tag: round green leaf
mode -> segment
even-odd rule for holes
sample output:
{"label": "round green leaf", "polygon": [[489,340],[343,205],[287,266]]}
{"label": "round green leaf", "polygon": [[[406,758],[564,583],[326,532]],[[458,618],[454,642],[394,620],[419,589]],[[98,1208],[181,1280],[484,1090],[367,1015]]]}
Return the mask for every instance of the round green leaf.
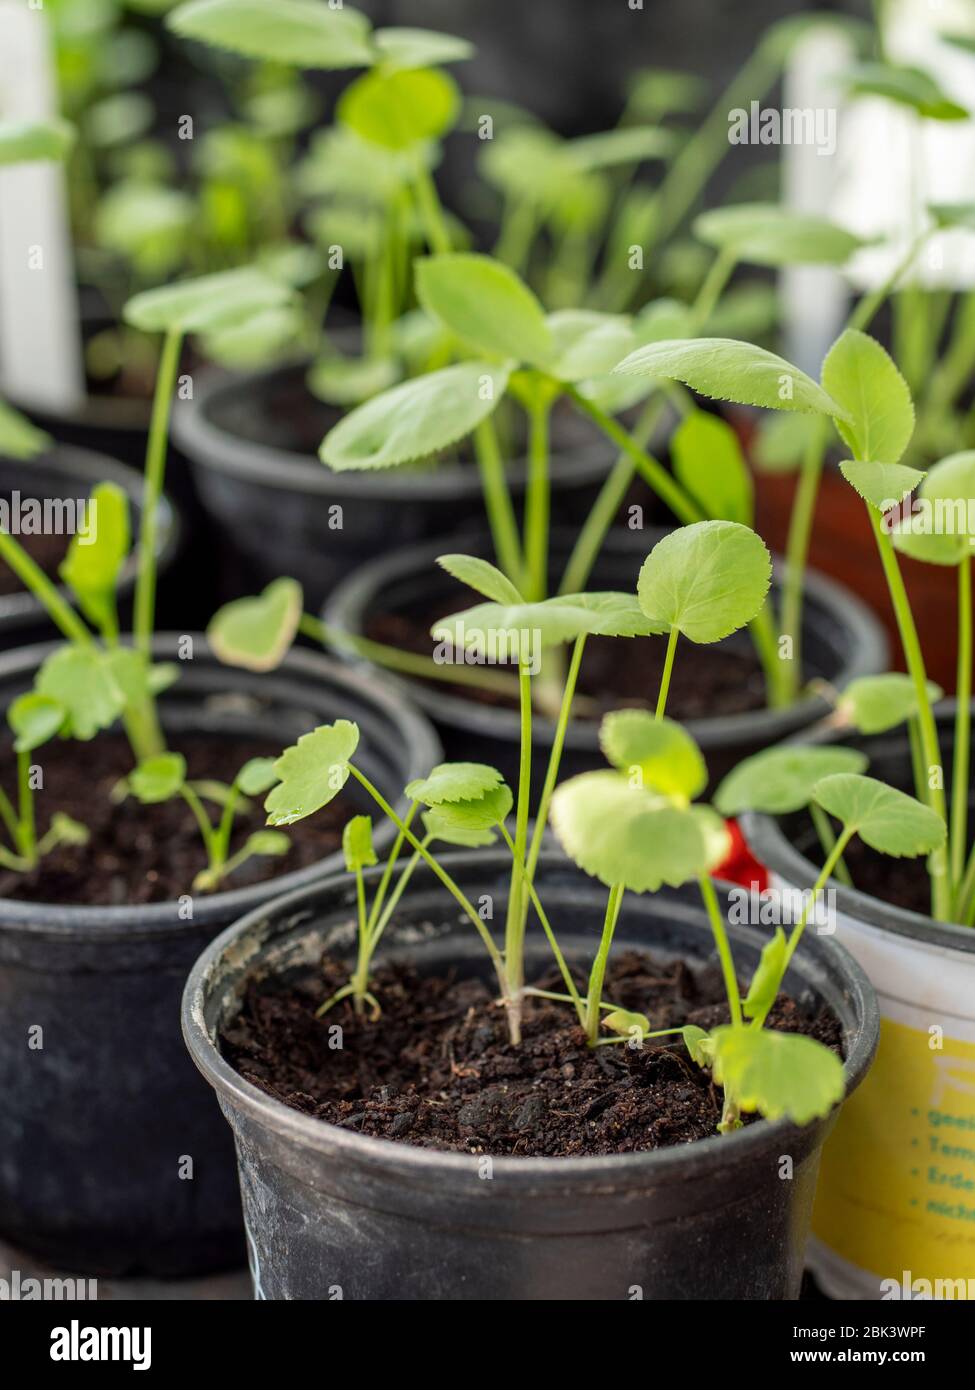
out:
{"label": "round green leaf", "polygon": [[254,315],[286,303],[292,295],[289,287],[252,266],[182,281],[138,294],[127,302],[123,311],[126,322],[147,333],[166,332],[195,333],[218,331],[239,325]]}
{"label": "round green leaf", "polygon": [[804,1035],[759,1028],[723,1026],[713,1030],[711,1036],[714,1044],[713,1071],[715,1081],[729,1090],[743,1111],[757,1111],[769,1120],[787,1118],[800,1126],[827,1114],[843,1097],[845,1086],[843,1067],[838,1056],[820,1043]]}
{"label": "round green leaf", "polygon": [[337,9],[319,0],[191,0],[168,14],[167,27],[180,36],[270,63],[278,63],[310,69],[336,69],[369,65],[373,60],[369,19],[346,4]]}
{"label": "round green leaf", "polygon": [[320,448],[320,458],[335,471],[363,470],[395,466],[439,452],[470,434],[494,410],[507,388],[508,370],[483,363],[466,362],[437,371],[396,386],[355,409],[328,433]]}
{"label": "round green leaf", "polygon": [[446,572],[491,600],[501,604],[519,604],[525,602],[513,583],[495,566],[478,557],[458,554],[438,556],[437,562]]}
{"label": "round green leaf", "polygon": [[448,643],[456,649],[470,651],[483,660],[502,663],[519,660],[533,664],[540,649],[573,641],[582,634],[624,637],[649,636],[666,630],[661,622],[646,617],[635,596],[610,591],[553,597],[540,602],[511,604],[485,603],[438,620],[431,628],[433,639]]}
{"label": "round green leaf", "polygon": [[946,837],[946,824],[935,812],[907,794],[869,777],[850,774],[837,774],[822,779],[814,786],[814,798],[823,809],[840,821],[844,828],[854,831],[867,844],[881,853],[895,857],[914,857],[930,853],[944,844]]}
{"label": "round green leaf", "polygon": [[342,94],[336,108],[337,119],[363,139],[389,150],[407,150],[424,142],[440,140],[453,126],[459,115],[460,103],[458,90],[453,80],[439,70],[420,68],[396,68],[392,70],[374,69],[353,81]]}
{"label": "round green leaf", "polygon": [[59,700],[42,694],[31,692],[18,697],[7,709],[7,720],[15,735],[14,750],[19,753],[31,751],[45,743],[57,733],[65,722],[66,710]]}
{"label": "round green leaf", "polygon": [[487,843],[483,838],[486,833],[504,822],[513,805],[513,797],[509,787],[503,783],[474,798],[444,801],[432,808],[431,813],[437,837],[458,844],[474,844]]}
{"label": "round green leaf", "polygon": [[[897,672],[859,678],[850,683],[843,691],[837,703],[837,712],[861,733],[870,735],[880,733],[900,725],[919,711],[913,679],[907,674]],[[927,682],[927,691],[930,701],[935,704],[945,693],[932,682]],[[862,768],[834,769],[830,771],[862,771]]]}
{"label": "round green leaf", "polygon": [[0,456],[21,460],[33,458],[50,446],[52,441],[49,435],[35,426],[22,414],[0,399]]}
{"label": "round green leaf", "polygon": [[861,238],[825,219],[771,204],[737,204],[715,209],[699,215],[693,226],[694,234],[712,246],[733,252],[738,261],[765,266],[811,265],[842,265],[865,244]]}
{"label": "round green leaf", "polygon": [[909,388],[890,357],[876,340],[857,330],[847,329],[832,346],[823,363],[822,372],[823,386],[843,409],[843,417],[836,420],[839,432],[852,449],[857,460],[890,465],[896,464],[908,446],[914,429],[914,410]]}
{"label": "round green leaf", "polygon": [[435,807],[423,814],[422,818],[426,834],[432,839],[458,847],[471,848],[487,847],[496,843],[497,837],[493,830],[470,826],[464,821],[459,822],[450,814],[452,807]]}
{"label": "round green leaf", "polygon": [[291,848],[291,841],[286,834],[272,830],[262,830],[254,832],[248,836],[244,849],[246,855],[259,855],[277,857],[287,854]]}
{"label": "round green leaf", "polygon": [[147,804],[161,803],[170,799],[177,794],[186,781],[186,761],[179,753],[167,752],[145,760],[133,771],[128,780],[130,789],[140,802]]}
{"label": "round green leaf", "polygon": [[331,801],[343,788],[350,774],[349,763],[358,745],[359,731],[355,724],[346,720],[338,720],[330,725],[324,725],[301,737],[296,744],[285,750],[275,764],[274,770],[280,782],[269,793],[263,804],[270,824],[275,826],[291,824],[312,814]]}
{"label": "round green leaf", "polygon": [[869,763],[866,755],[856,750],[840,747],[794,747],[786,746],[764,750],[742,761],[721,781],[713,802],[723,816],[736,816],[750,810],[772,815],[784,815],[805,808],[813,798],[813,789],[820,780],[834,774],[863,772]]}
{"label": "round green leaf", "polygon": [[246,796],[257,796],[268,790],[277,780],[274,758],[252,758],[242,767],[235,780],[241,792]]}
{"label": "round green leaf", "polygon": [[290,649],[297,632],[303,609],[302,586],[292,579],[280,578],[269,584],[260,596],[234,600],[219,610],[212,619],[207,629],[208,642],[217,658],[226,664],[254,671],[267,671],[276,668]]}
{"label": "round green leaf", "polygon": [[656,623],[675,628],[695,643],[711,643],[721,639],[753,620],[764,604],[771,580],[771,557],[761,538],[749,528],[733,522],[713,520],[678,528],[658,542],[640,570],[637,593],[642,611]]}
{"label": "round green leaf", "polygon": [[393,357],[345,358],[334,354],[318,359],[309,369],[306,380],[309,388],[315,396],[329,404],[344,406],[353,406],[370,399],[394,386],[403,374],[399,364]]}
{"label": "round green leaf", "polygon": [[665,718],[657,720],[647,712],[633,709],[624,709],[609,713],[602,720],[599,736],[602,750],[608,761],[630,780],[669,797],[689,801],[702,792],[707,782],[707,770],[702,754],[692,738],[680,724]]}
{"label": "round green leaf", "polygon": [[934,464],[920,482],[917,502],[909,520],[901,521],[892,532],[896,549],[917,560],[942,565],[956,565],[974,553],[975,541],[975,451],[968,450],[951,455]]}
{"label": "round green leaf", "polygon": [[838,416],[844,409],[806,374],[780,357],[752,344],[724,338],[670,339],[651,343],[630,354],[614,368],[617,373],[679,380],[703,396],[750,405],[788,411],[809,412]]}
{"label": "round green leaf", "polygon": [[67,713],[66,732],[83,741],[89,741],[100,730],[110,727],[121,714],[126,704],[125,694],[114,673],[113,654],[93,647],[68,645],[57,649],[44,661],[35,683],[36,690],[63,705]]}
{"label": "round green leaf", "polygon": [[430,807],[439,806],[451,802],[475,800],[498,788],[503,782],[502,774],[493,767],[477,763],[457,762],[441,764],[435,767],[427,777],[413,780],[406,786],[405,793],[411,800],[420,801]]}
{"label": "round green leaf", "polygon": [[458,337],[477,350],[520,361],[543,363],[553,354],[553,339],[541,306],[535,296],[514,271],[489,256],[473,254],[450,254],[419,259],[415,264],[415,283],[417,296],[423,309]]}
{"label": "round green leaf", "polygon": [[559,785],[551,801],[551,823],[564,850],[583,871],[610,887],[620,883],[635,892],[656,891],[664,882],[675,887],[710,871],[713,849],[702,819],[694,813],[701,808],[682,808],[643,787],[633,787],[617,771],[586,772]]}

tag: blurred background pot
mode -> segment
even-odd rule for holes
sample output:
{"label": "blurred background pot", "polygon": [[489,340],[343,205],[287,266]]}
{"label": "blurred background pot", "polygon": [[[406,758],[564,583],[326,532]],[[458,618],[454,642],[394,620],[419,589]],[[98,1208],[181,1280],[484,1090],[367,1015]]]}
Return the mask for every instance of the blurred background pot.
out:
{"label": "blurred background pot", "polygon": [[[321,1300],[338,1286],[346,1299],[395,1300],[789,1299],[797,1297],[820,1148],[836,1114],[799,1130],[783,1121],[755,1124],[733,1134],[646,1153],[591,1158],[493,1158],[424,1149],[366,1137],[293,1110],[244,1081],[224,1060],[214,1040],[237,1013],[248,980],[292,978],[315,968],[324,949],[348,952],[355,890],[345,875],[282,899],[268,912],[252,913],[209,946],[193,969],[184,995],[183,1029],[191,1055],[216,1092],[235,1135],[256,1298]],[[795,997],[828,1004],[842,1023],[848,1091],[857,1086],[869,1064],[876,1041],[876,1004],[856,963],[830,941],[812,940],[797,953],[784,985]],[[384,955],[410,959],[423,972],[490,972],[482,945],[449,907],[432,872],[419,868],[382,943]],[[696,888],[626,897],[616,933],[617,949],[636,948],[700,963],[713,953],[710,930]],[[568,957],[591,958],[605,907],[605,889],[554,854],[541,859],[538,886]],[[501,853],[444,855],[443,864],[467,894],[504,900],[510,861]],[[757,963],[764,933],[742,925],[729,929],[742,974]],[[534,932],[528,938],[528,968],[548,965],[547,944]],[[779,1176],[783,1153],[794,1159],[792,1181]]]}
{"label": "blurred background pot", "polygon": [[[24,461],[0,456],[0,494],[9,501],[16,491],[22,498],[86,500],[97,482],[112,481],[125,491],[130,501],[132,532],[137,537],[143,488],[142,476],[131,468],[105,455],[65,445],[55,445],[40,456]],[[55,629],[39,601],[21,585],[4,562],[0,560],[0,648],[7,649],[52,635]],[[181,524],[168,498],[161,499],[157,527],[157,560],[165,594],[167,573],[171,568],[181,543]],[[17,536],[45,571],[55,578],[57,566],[66,553],[71,536],[46,534],[35,536]],[[135,583],[136,561],[132,555],[126,563],[119,585],[123,624],[131,602]]]}
{"label": "blurred background pot", "polygon": [[[183,900],[137,906],[50,906],[9,899],[0,902],[0,1235],[61,1267],[89,1274],[177,1276],[229,1267],[244,1257],[239,1199],[229,1138],[211,1098],[190,1065],[178,1034],[179,1000],[189,966],[218,930],[278,895],[336,870],[342,861],[339,852],[324,861],[264,882]],[[428,771],[441,754],[433,731],[395,694],[310,652],[292,652],[276,672],[260,676],[220,666],[197,636],[194,659],[184,663],[180,681],[160,699],[161,718],[170,735],[207,733],[214,739],[265,739],[281,747],[316,725],[340,717],[357,720],[362,736],[359,755],[387,796],[401,803],[404,781]],[[29,689],[39,663],[52,648],[34,647],[0,657],[0,689],[4,704]],[[156,655],[172,659],[180,639],[174,633],[156,638]]]}
{"label": "blurred background pot", "polygon": [[[843,1114],[825,1152],[813,1226],[812,1265],[823,1288],[835,1298],[880,1298],[883,1280],[924,1279],[975,1279],[975,996],[975,929],[934,921],[931,917],[834,882],[836,938],[862,965],[878,993],[881,1017],[880,1045],[874,1071]],[[781,890],[810,890],[817,876],[818,840],[805,813],[787,817],[745,816],[742,827],[753,852],[770,869],[772,885]],[[905,730],[869,737],[843,737],[844,744],[860,748],[870,757],[869,773],[904,790],[913,790],[909,741]],[[950,766],[955,708],[948,702],[937,711],[943,759]],[[836,739],[836,732],[822,730],[802,741],[821,742]],[[903,861],[884,860],[891,877]]]}

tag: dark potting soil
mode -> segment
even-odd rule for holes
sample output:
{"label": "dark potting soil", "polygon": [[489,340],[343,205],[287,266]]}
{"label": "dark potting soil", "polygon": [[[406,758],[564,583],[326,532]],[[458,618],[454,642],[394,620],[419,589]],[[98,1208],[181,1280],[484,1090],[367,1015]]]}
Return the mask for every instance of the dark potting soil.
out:
{"label": "dark potting soil", "polygon": [[[750,647],[725,644],[701,646],[686,641],[679,643],[667,704],[668,716],[681,720],[737,715],[762,709],[765,705],[765,685],[760,663]],[[580,670],[575,714],[581,720],[598,720],[608,711],[623,707],[654,708],[665,659],[666,639],[659,637],[628,639],[589,638]],[[429,656],[435,646],[429,634],[432,623],[463,606],[461,602],[443,606],[424,622],[404,614],[376,614],[366,623],[366,635],[374,640]],[[430,680],[428,686],[466,699],[517,710],[517,698],[470,686]]]}
{"label": "dark potting soil", "polygon": [[[714,1134],[721,1110],[721,1092],[689,1057],[681,1040],[653,1039],[638,1051],[623,1044],[590,1049],[568,1005],[529,997],[526,1001],[523,1042],[515,1048],[508,1041],[504,1014],[486,983],[475,979],[421,976],[404,965],[379,967],[372,986],[383,1008],[378,1023],[357,1016],[345,1000],[319,1020],[315,1008],[348,979],[348,970],[326,956],[320,974],[275,986],[252,984],[238,1016],[222,1036],[223,1053],[244,1078],[295,1109],[360,1133],[434,1149],[493,1155],[575,1156],[637,1152],[691,1142]],[[610,961],[604,997],[647,1014],[654,1029],[693,1023],[708,1029],[728,1019],[718,968],[690,969],[683,961],[664,962],[631,950]],[[840,1052],[840,1025],[828,1010],[809,1017],[793,1000],[780,999],[769,1018],[770,1027],[811,1035]],[[563,989],[555,971],[537,982],[543,988]],[[329,1047],[332,1026],[342,1027],[342,1049]]]}
{"label": "dark potting soil", "polygon": [[[56,576],[58,566],[66,556],[71,537],[64,534],[25,534],[15,536],[20,545],[48,576]],[[0,560],[0,597],[24,592],[25,587],[23,583],[4,560]]]}
{"label": "dark potting soil", "polygon": [[[136,905],[170,901],[192,891],[193,877],[207,865],[201,837],[191,810],[181,798],[146,807],[130,797],[118,805],[111,801],[112,788],[133,769],[130,747],[122,736],[102,735],[88,743],[51,742],[33,756],[43,771],[44,786],[34,794],[39,834],[43,834],[54,811],[61,811],[86,825],[91,835],[87,846],[62,846],[46,856],[30,875],[0,872],[0,898],[64,905]],[[224,882],[224,889],[259,883],[317,862],[339,848],[342,826],[352,812],[340,796],[316,816],[289,828],[292,847],[286,856],[251,858]],[[264,741],[184,735],[172,746],[186,757],[189,778],[231,782],[248,758],[280,755],[280,747]],[[249,833],[264,827],[263,798],[255,798],[249,811],[236,817],[232,849],[239,847]],[[15,760],[8,746],[0,756],[0,784],[13,796],[16,783]],[[213,820],[220,814],[214,803],[205,803]]]}

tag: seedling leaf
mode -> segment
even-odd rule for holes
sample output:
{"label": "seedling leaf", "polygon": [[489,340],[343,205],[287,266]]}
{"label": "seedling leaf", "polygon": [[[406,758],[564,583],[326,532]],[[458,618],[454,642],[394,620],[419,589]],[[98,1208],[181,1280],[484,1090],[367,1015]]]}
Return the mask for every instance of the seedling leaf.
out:
{"label": "seedling leaf", "polygon": [[319,726],[283,752],[273,766],[280,783],[270,791],[264,803],[270,825],[287,825],[311,815],[332,800],[343,788],[350,774],[349,762],[358,745],[359,731],[356,725],[346,720],[337,720],[333,724]]}
{"label": "seedling leaf", "polygon": [[703,1069],[709,1070],[713,1062],[714,1050],[714,1045],[710,1035],[706,1031],[695,1025],[685,1025],[681,1030],[684,1043],[693,1062]]}
{"label": "seedling leaf", "polygon": [[15,735],[14,750],[19,753],[31,751],[45,743],[60,730],[65,721],[66,711],[61,702],[49,696],[30,691],[14,700],[7,712],[8,723]]}
{"label": "seedling leaf", "polygon": [[237,776],[236,781],[241,792],[246,796],[257,796],[268,790],[277,780],[274,759],[258,757],[249,760],[241,769]]}
{"label": "seedling leaf", "polygon": [[695,808],[676,807],[670,800],[641,787],[633,787],[617,771],[601,770],[578,775],[559,785],[551,801],[551,821],[557,837],[568,856],[585,872],[610,887],[619,883],[636,892],[655,891],[664,883],[677,886],[710,870],[712,848],[701,819],[694,814]]}
{"label": "seedling leaf", "polygon": [[551,358],[545,369],[556,379],[566,382],[577,382],[609,375],[617,363],[639,343],[632,320],[625,316],[587,310],[565,309],[548,315],[546,321],[552,344]]}
{"label": "seedling leaf", "polygon": [[847,329],[832,346],[823,363],[822,385],[842,407],[844,417],[837,419],[837,429],[853,451],[857,460],[890,465],[896,464],[908,446],[914,429],[914,409],[909,389],[890,356],[876,340],[857,330]]}
{"label": "seedling leaf", "polygon": [[632,781],[665,796],[687,802],[702,792],[707,782],[707,769],[702,755],[696,743],[681,725],[669,719],[656,720],[646,711],[623,709],[608,713],[602,720],[599,735],[601,748],[608,761]]}
{"label": "seedling leaf", "polygon": [[923,117],[943,121],[959,121],[969,119],[971,113],[948,96],[930,74],[914,66],[874,62],[859,65],[843,75],[843,84],[850,95],[881,97],[913,110]]}
{"label": "seedling leaf", "polygon": [[260,672],[271,670],[278,666],[290,648],[297,632],[303,609],[303,597],[301,585],[289,578],[280,578],[269,584],[259,596],[231,601],[215,614],[207,629],[207,638],[217,658],[226,664]]}
{"label": "seedling leaf", "polygon": [[419,28],[393,26],[374,31],[373,40],[384,61],[399,68],[433,67],[473,58],[475,51],[473,44],[462,38],[441,32]]}
{"label": "seedling leaf", "polygon": [[343,828],[342,841],[343,854],[347,871],[351,873],[364,868],[374,866],[378,862],[372,839],[372,822],[370,816],[358,815],[351,818]]}
{"label": "seedling leaf", "polygon": [[440,806],[446,803],[474,800],[501,786],[503,782],[502,774],[495,768],[480,763],[456,762],[441,764],[433,768],[427,777],[413,780],[406,786],[405,793],[411,800],[420,801],[430,807]]}
{"label": "seedling leaf", "polygon": [[369,39],[370,23],[364,15],[349,7],[333,8],[316,0],[194,0],[174,10],[166,19],[167,27],[181,36],[252,58],[310,69],[337,69],[371,65],[374,55]]}
{"label": "seedling leaf", "polygon": [[480,795],[467,799],[444,801],[432,808],[433,822],[439,837],[455,843],[478,844],[484,843],[482,837],[496,826],[503,823],[512,809],[513,797],[509,787],[503,783],[486,791]]}
{"label": "seedling leaf", "polygon": [[44,661],[34,686],[39,693],[60,702],[67,712],[66,732],[83,741],[91,740],[97,732],[110,726],[122,712],[126,702],[125,695],[114,674],[111,654],[94,648],[70,645],[59,648]]}
{"label": "seedling leaf", "polygon": [[663,623],[646,617],[635,596],[613,592],[596,592],[561,596],[534,603],[505,604],[485,603],[440,619],[430,628],[433,638],[492,661],[533,661],[538,649],[571,642],[582,634],[625,637],[654,635],[665,630]]}
{"label": "seedling leaf", "polygon": [[0,399],[0,456],[21,460],[33,458],[51,445],[51,437],[37,427],[23,415]]}
{"label": "seedling leaf", "polygon": [[888,464],[865,461],[847,461],[840,462],[840,471],[857,493],[874,509],[883,513],[899,503],[915,489],[925,476],[922,471],[900,464]]}
{"label": "seedling leaf", "polygon": [[710,1034],[714,1044],[713,1073],[717,1083],[728,1088],[743,1111],[759,1111],[766,1119],[788,1118],[799,1126],[827,1114],[842,1098],[844,1091],[844,1074],[840,1058],[820,1043],[804,1035],[759,1028],[722,1026]]}
{"label": "seedling leaf", "polygon": [[641,568],[637,590],[641,608],[654,622],[676,628],[693,642],[708,643],[722,639],[754,618],[764,603],[771,581],[771,558],[763,541],[750,529],[734,522],[713,520],[678,528],[658,542]]}
{"label": "seedling leaf", "polygon": [[867,844],[881,853],[895,857],[915,857],[932,852],[944,844],[946,837],[946,824],[934,811],[907,794],[869,777],[852,774],[836,774],[820,780],[814,788],[814,800],[846,828],[855,832]]}
{"label": "seedling leaf", "polygon": [[61,161],[70,152],[75,140],[75,129],[68,123],[58,118],[42,122],[34,121],[0,121],[0,166],[41,161]]}
{"label": "seedling leaf", "polygon": [[363,139],[388,150],[410,150],[426,141],[439,141],[453,126],[459,116],[460,102],[458,90],[451,78],[438,70],[426,68],[397,68],[390,69],[374,69],[353,81],[345,90],[337,103],[336,118]]}
{"label": "seedling leaf", "polygon": [[601,1019],[602,1025],[608,1028],[613,1032],[624,1036],[628,1035],[642,1041],[651,1030],[651,1023],[645,1014],[622,1009],[618,1009],[604,1014]]}
{"label": "seedling leaf", "polygon": [[820,780],[834,774],[863,772],[868,765],[867,756],[857,750],[840,747],[778,747],[761,751],[743,760],[721,781],[713,802],[722,815],[732,817],[750,810],[772,815],[788,814],[806,807],[813,798],[813,789]]}
{"label": "seedling leaf", "polygon": [[614,370],[622,374],[676,379],[704,396],[749,405],[789,411],[810,412],[839,417],[844,409],[806,374],[780,357],[760,347],[733,339],[701,338],[666,340],[649,344],[630,354]]}
{"label": "seedling leaf", "polygon": [[732,251],[739,262],[772,267],[795,265],[842,265],[865,244],[860,237],[823,218],[770,204],[753,203],[717,208],[702,214],[694,221],[693,230],[698,238],[715,247]]}
{"label": "seedling leaf", "polygon": [[326,435],[319,452],[323,462],[336,471],[362,470],[392,467],[439,452],[470,434],[482,420],[492,413],[507,389],[508,369],[479,362],[467,362],[436,371],[394,387],[353,410]]}
{"label": "seedling leaf", "polygon": [[[975,552],[975,532],[970,527],[970,518],[975,502],[975,451],[968,450],[951,455],[934,464],[920,482],[918,497],[925,506],[910,518],[898,523],[893,530],[893,540],[896,548],[914,559],[940,565],[956,565]],[[929,516],[934,519],[927,534]]]}
{"label": "seedling leaf", "polygon": [[731,521],[750,526],[754,516],[754,491],[752,481],[737,434],[727,422],[708,412],[694,411],[686,416],[671,438],[670,447],[674,474],[709,517]]}
{"label": "seedling leaf", "polygon": [[553,355],[554,341],[542,308],[534,295],[514,271],[489,256],[473,254],[452,254],[418,259],[415,268],[416,293],[424,310],[472,348],[504,358],[543,364]]}
{"label": "seedling leaf", "polygon": [[252,316],[282,305],[290,299],[292,292],[289,287],[254,267],[242,268],[189,279],[137,294],[126,303],[123,312],[126,323],[147,333],[167,332],[196,333],[216,332],[240,325]]}
{"label": "seedling leaf", "polygon": [[633,165],[649,160],[667,159],[674,151],[678,140],[673,132],[660,126],[643,125],[622,127],[572,139],[564,144],[563,151],[573,168],[581,172],[589,173],[624,165]]}
{"label": "seedling leaf", "polygon": [[[869,735],[884,732],[901,724],[919,711],[913,679],[908,674],[895,672],[874,676],[862,677],[850,683],[843,691],[837,703],[837,711],[859,732]],[[928,699],[933,703],[942,698],[944,692],[932,682],[927,682]],[[848,771],[863,771],[851,767]]]}
{"label": "seedling leaf", "polygon": [[435,807],[423,814],[422,818],[426,833],[433,839],[459,847],[476,848],[490,846],[496,842],[497,837],[492,829],[472,828],[465,823],[457,824],[450,813],[450,808]]}
{"label": "seedling leaf", "polygon": [[145,760],[130,774],[128,781],[131,791],[142,804],[152,804],[165,802],[178,793],[186,779],[186,762],[182,755],[170,751]]}
{"label": "seedling leaf", "polygon": [[246,840],[244,847],[245,856],[258,855],[279,857],[289,853],[291,846],[291,842],[288,836],[282,832],[266,829],[251,833]]}
{"label": "seedling leaf", "polygon": [[759,962],[741,1006],[746,1017],[764,1020],[776,998],[786,966],[787,942],[782,928],[777,925],[774,935],[763,947]]}
{"label": "seedling leaf", "polygon": [[126,492],[113,482],[102,482],[93,489],[88,505],[89,528],[87,533],[76,532],[71,540],[66,557],[59,567],[59,575],[71,590],[85,616],[102,631],[116,622],[116,586],[130,549],[129,503]]}
{"label": "seedling leaf", "polygon": [[502,604],[519,604],[525,601],[516,587],[497,567],[478,557],[459,554],[448,554],[437,558],[437,562],[446,572],[494,602]]}

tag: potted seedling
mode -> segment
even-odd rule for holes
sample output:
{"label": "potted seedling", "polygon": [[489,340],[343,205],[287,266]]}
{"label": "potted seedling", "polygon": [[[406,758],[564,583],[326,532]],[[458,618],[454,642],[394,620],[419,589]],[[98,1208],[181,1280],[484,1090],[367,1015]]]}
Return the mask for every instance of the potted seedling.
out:
{"label": "potted seedling", "polygon": [[[155,592],[170,405],[176,388],[183,335],[228,329],[285,298],[281,283],[249,268],[138,295],[126,309],[130,323],[163,337],[136,551],[133,559],[126,494],[111,481],[93,489],[91,534],[73,537],[56,586],[12,533],[0,529],[0,553],[64,635],[60,644],[22,649],[3,657],[0,675],[15,743],[3,757],[1,815],[4,828],[0,978],[8,1004],[0,1030],[0,1080],[4,1093],[0,1232],[56,1262],[92,1272],[178,1274],[228,1265],[242,1253],[239,1214],[227,1141],[182,1054],[175,1026],[175,1001],[189,962],[218,928],[281,889],[327,872],[340,848],[341,821],[355,810],[349,799],[310,842],[262,829],[253,801],[272,781],[267,758],[280,744],[282,723],[299,735],[339,706],[361,711],[363,746],[377,780],[395,797],[404,772],[426,767],[438,746],[424,723],[394,699],[305,652],[279,658],[262,647],[268,633],[298,614],[291,593],[273,596],[269,612],[248,612],[237,673],[220,664],[199,635],[154,633]],[[119,633],[119,577],[135,570],[132,636]]]}
{"label": "potted seedling", "polygon": [[[704,759],[690,735],[665,715],[671,675],[688,641],[705,641],[748,622],[766,598],[769,554],[752,530],[729,522],[708,522],[680,529],[647,557],[636,595],[612,591],[527,602],[499,570],[474,556],[444,556],[442,562],[486,599],[439,626],[457,643],[502,643],[518,668],[522,697],[521,775],[511,789],[495,767],[473,762],[439,764],[405,787],[409,811],[398,814],[360,765],[355,723],[337,719],[284,750],[265,806],[270,826],[288,826],[315,815],[350,782],[360,786],[397,835],[381,864],[366,816],[349,825],[344,846],[349,874],[242,920],[202,955],[186,988],[183,1026],[193,1058],[215,1089],[236,1133],[256,1297],[419,1298],[556,1298],[795,1297],[817,1149],[835,1106],[869,1061],[873,1027],[863,981],[828,942],[812,941],[796,956],[805,916],[787,938],[727,926],[727,899],[709,877],[728,849],[724,823],[696,799],[708,782]],[[668,633],[668,665],[653,712],[626,710],[607,715],[600,732],[608,766],[558,784],[561,744],[551,754],[540,799],[531,796],[531,683],[539,649],[609,633],[631,645],[653,631]],[[670,999],[666,978],[704,1002],[686,970],[714,947],[719,961],[709,1005],[699,1012]],[[816,1024],[778,994],[791,961],[792,974],[836,1015]],[[707,1116],[696,1135],[669,1108],[667,1074],[690,1109],[708,1095]],[[539,850],[548,817],[570,861]],[[738,1238],[758,1219],[768,1232],[761,1249]],[[772,1176],[785,1152],[795,1161],[792,1183]],[[513,1237],[527,1241],[514,1265],[499,1252]],[[572,662],[563,687],[566,723],[578,664]],[[736,973],[747,956],[753,977],[743,994]],[[429,1071],[407,1058],[449,1058]],[[702,1267],[694,1231],[711,1252]],[[662,948],[662,960],[631,952]]]}
{"label": "potted seedling", "polygon": [[[821,880],[833,889],[841,938],[865,966],[880,991],[884,1031],[876,1091],[865,1093],[829,1158],[817,1227],[821,1241],[818,1266],[830,1289],[845,1296],[871,1296],[882,1280],[910,1267],[920,1277],[971,1277],[970,1251],[956,1236],[957,1210],[944,1192],[958,1184],[939,1145],[938,1128],[970,1126],[972,927],[975,917],[975,854],[971,842],[971,512],[975,481],[971,452],[950,455],[924,473],[903,463],[915,424],[910,392],[891,359],[872,338],[847,332],[823,362],[822,384],[840,409],[834,418],[852,458],[841,464],[842,473],[866,504],[908,671],[857,683],[836,694],[836,712],[809,747],[765,755],[737,770],[718,794],[718,803],[726,813],[752,811],[743,824],[752,847],[782,885],[806,889]],[[957,702],[934,707],[941,691],[927,679],[922,638],[901,577],[901,554],[956,571]],[[793,776],[792,758],[815,759],[826,753],[857,757],[879,781],[871,785],[871,806],[850,807],[813,776],[783,788],[777,784],[779,761]],[[909,789],[926,806],[926,823],[940,826],[938,841],[924,843],[928,874],[890,865],[859,848],[856,833],[875,851],[914,855],[916,813],[906,816],[896,796]],[[887,819],[890,833],[865,834],[855,824],[863,812]]]}

